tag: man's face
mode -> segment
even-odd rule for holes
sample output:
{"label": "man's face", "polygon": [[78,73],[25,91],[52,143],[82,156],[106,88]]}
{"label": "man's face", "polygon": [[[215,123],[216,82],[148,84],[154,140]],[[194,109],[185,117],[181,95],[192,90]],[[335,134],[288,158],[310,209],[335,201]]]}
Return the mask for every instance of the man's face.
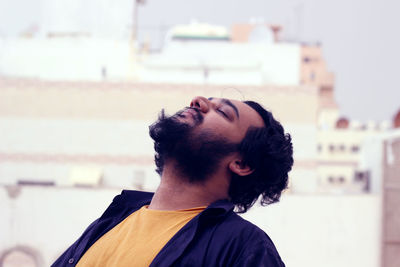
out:
{"label": "man's face", "polygon": [[240,143],[243,139],[249,127],[263,127],[264,123],[260,115],[256,111],[246,104],[240,101],[217,98],[213,98],[195,97],[190,104],[190,108],[185,109],[183,112],[178,112],[176,115],[180,121],[187,123],[189,125],[194,127],[193,132],[194,135],[204,132],[212,132],[215,136],[219,136],[233,143]]}
{"label": "man's face", "polygon": [[162,172],[163,166],[165,162],[171,159],[175,160],[178,169],[192,181],[203,181],[220,166],[220,164],[225,157],[236,151],[239,143],[241,142],[250,126],[261,127],[265,124],[257,112],[246,104],[239,101],[213,98],[196,97],[191,101],[190,106],[170,117],[166,117],[162,112],[158,121],[150,127],[150,135],[155,140],[156,161],[159,172]]}

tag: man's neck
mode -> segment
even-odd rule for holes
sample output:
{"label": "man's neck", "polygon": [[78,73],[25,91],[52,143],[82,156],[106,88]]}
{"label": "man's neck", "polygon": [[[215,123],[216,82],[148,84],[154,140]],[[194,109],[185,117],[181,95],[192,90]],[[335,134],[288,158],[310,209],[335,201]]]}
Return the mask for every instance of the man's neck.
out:
{"label": "man's neck", "polygon": [[228,190],[229,182],[219,174],[208,177],[207,181],[202,183],[192,183],[180,175],[171,164],[165,164],[160,184],[153,197],[149,207],[150,209],[165,210],[178,210],[196,207],[207,206],[216,201],[222,199],[226,199],[228,196],[227,192]]}

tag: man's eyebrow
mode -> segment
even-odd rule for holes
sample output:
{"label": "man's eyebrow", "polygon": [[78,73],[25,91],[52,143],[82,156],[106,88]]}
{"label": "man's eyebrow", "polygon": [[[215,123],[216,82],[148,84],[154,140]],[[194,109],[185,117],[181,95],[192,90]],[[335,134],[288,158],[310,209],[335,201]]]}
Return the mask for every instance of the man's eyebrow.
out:
{"label": "man's eyebrow", "polygon": [[[238,118],[239,118],[239,112],[237,108],[230,100],[222,98],[221,101],[223,103],[231,107],[235,112]],[[211,101],[211,100],[215,98],[212,97],[210,97],[207,99]]]}

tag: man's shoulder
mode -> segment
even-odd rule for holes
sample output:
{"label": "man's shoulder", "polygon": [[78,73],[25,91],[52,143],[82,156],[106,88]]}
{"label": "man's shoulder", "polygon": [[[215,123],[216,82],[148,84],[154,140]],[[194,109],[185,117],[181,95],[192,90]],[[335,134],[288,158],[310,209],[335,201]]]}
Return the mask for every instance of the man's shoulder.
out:
{"label": "man's shoulder", "polygon": [[224,219],[219,222],[213,232],[210,244],[212,251],[223,251],[219,254],[228,255],[233,265],[242,266],[284,266],[284,265],[273,242],[267,234],[260,228],[251,222],[243,218],[232,211],[227,213]]}
{"label": "man's shoulder", "polygon": [[272,245],[273,248],[275,248],[272,241],[264,230],[259,227],[251,222],[245,219],[236,213],[232,212],[228,214],[227,219],[223,220],[219,228],[223,228],[227,233],[225,234],[230,234],[231,237],[247,240],[247,242],[258,243],[258,242]]}
{"label": "man's shoulder", "polygon": [[204,218],[209,226],[210,219],[217,218],[214,225],[215,229],[216,229],[213,234],[219,236],[221,240],[229,240],[234,241],[239,240],[239,242],[243,243],[243,241],[255,243],[259,242],[263,242],[269,244],[274,248],[272,241],[266,233],[260,228],[254,224],[234,212],[234,205],[230,201],[226,200],[220,200],[213,203],[203,212]]}

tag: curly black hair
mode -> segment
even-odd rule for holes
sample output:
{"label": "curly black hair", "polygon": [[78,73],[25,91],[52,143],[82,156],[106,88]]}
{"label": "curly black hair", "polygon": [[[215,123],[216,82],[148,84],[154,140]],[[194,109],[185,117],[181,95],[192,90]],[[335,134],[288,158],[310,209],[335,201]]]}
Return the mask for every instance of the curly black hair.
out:
{"label": "curly black hair", "polygon": [[291,169],[293,164],[293,148],[290,135],[285,133],[281,124],[273,117],[272,113],[266,110],[258,103],[251,101],[243,101],[256,111],[263,119],[265,127],[253,127],[249,128],[244,138],[239,145],[239,150],[245,163],[254,170],[251,174],[246,176],[232,175],[229,191],[230,200],[235,204],[236,212],[243,213],[253,206],[261,194],[260,205],[267,205],[279,201],[282,191],[287,188],[288,182],[288,173]]}

